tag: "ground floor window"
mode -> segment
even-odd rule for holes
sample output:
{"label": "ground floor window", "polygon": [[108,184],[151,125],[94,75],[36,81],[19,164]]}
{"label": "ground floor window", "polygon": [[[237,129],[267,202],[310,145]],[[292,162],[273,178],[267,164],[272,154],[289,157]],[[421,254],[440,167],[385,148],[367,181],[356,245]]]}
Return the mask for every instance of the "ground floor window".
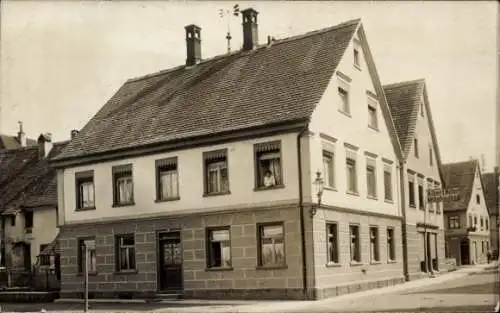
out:
{"label": "ground floor window", "polygon": [[285,244],[284,227],[283,223],[273,224],[259,225],[259,266],[281,266],[285,265],[285,253],[284,248]]}
{"label": "ground floor window", "polygon": [[120,235],[116,236],[116,250],[117,271],[131,271],[136,269],[135,254],[135,241],[134,234],[126,234],[124,235]]}
{"label": "ground floor window", "polygon": [[225,228],[212,229],[208,229],[207,232],[208,245],[207,258],[208,264],[206,265],[210,268],[231,268],[231,255],[230,232],[230,227],[223,227]]}

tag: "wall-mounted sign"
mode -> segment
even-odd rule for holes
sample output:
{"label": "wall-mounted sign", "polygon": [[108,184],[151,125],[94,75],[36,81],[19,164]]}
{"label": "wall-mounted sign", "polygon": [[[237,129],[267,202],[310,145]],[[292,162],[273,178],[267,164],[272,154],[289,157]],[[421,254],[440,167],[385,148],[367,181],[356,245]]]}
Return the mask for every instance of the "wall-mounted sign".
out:
{"label": "wall-mounted sign", "polygon": [[458,201],[460,198],[460,194],[459,189],[455,188],[447,189],[443,189],[437,188],[439,189],[428,189],[427,192],[428,202],[430,203],[447,201],[445,202],[454,201]]}

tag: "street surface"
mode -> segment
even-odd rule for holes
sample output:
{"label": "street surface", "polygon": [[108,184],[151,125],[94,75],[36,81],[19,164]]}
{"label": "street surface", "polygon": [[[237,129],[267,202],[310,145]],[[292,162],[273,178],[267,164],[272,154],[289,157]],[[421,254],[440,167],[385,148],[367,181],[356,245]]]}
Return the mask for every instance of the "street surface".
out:
{"label": "street surface", "polygon": [[[178,300],[165,303],[139,304],[113,304],[95,303],[91,304],[90,312],[108,313],[115,312],[152,312],[159,313],[188,312],[216,312],[220,313],[239,312],[270,312],[274,313],[285,312],[329,312],[333,313],[348,312],[450,312],[492,312],[497,302],[500,288],[498,265],[494,268],[473,268],[442,275],[440,277],[411,282],[401,285],[317,301],[226,301]],[[0,304],[2,308],[1,312],[39,312],[44,307],[47,312],[83,312],[83,304],[52,303],[44,304],[29,304]]]}

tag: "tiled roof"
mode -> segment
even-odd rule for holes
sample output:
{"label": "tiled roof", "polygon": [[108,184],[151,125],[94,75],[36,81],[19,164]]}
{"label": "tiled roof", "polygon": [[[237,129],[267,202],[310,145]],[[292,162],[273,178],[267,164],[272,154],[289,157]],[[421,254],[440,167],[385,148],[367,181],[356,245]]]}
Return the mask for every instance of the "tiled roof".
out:
{"label": "tiled roof", "polygon": [[497,173],[487,173],[483,174],[483,180],[485,192],[485,198],[486,204],[488,208],[489,214],[492,216],[499,216],[498,205],[497,201],[498,185],[498,178]]}
{"label": "tiled roof", "polygon": [[[0,150],[7,149],[17,149],[21,147],[17,136],[10,136],[2,134],[0,134]],[[37,144],[36,140],[31,139],[27,138],[26,141],[26,146],[33,146]]]}
{"label": "tiled roof", "polygon": [[61,252],[59,250],[58,248],[60,246],[58,245],[58,241],[60,237],[60,233],[58,233],[55,238],[51,243],[47,245],[43,251],[41,251],[39,255],[53,255]]}
{"label": "tiled roof", "polygon": [[385,95],[387,100],[400,142],[405,158],[411,150],[413,137],[415,130],[418,117],[420,103],[422,99],[425,82],[423,79],[416,80],[386,85],[383,86]]}
{"label": "tiled roof", "polygon": [[472,192],[475,174],[478,169],[478,161],[476,160],[453,163],[443,164],[442,169],[445,182],[448,188],[458,188],[460,195],[459,201],[444,202],[444,211],[452,211],[467,210],[470,200]]}
{"label": "tiled roof", "polygon": [[252,51],[239,51],[210,59],[191,67],[182,66],[139,78],[128,80],[86,125],[56,159],[74,158],[124,149],[128,149],[176,140],[292,121],[304,120],[309,118],[336,69],[348,45],[360,23],[357,19],[329,28],[286,39],[278,40],[269,45],[263,45]]}
{"label": "tiled roof", "polygon": [[[38,153],[38,146],[31,148],[22,148],[14,150],[4,150],[0,151],[0,191],[0,211],[6,212],[15,212],[20,205],[24,206],[35,207],[49,205],[57,205],[57,194],[55,170],[49,166],[49,160],[46,158],[39,158]],[[49,156],[56,156],[68,142],[54,144]]]}

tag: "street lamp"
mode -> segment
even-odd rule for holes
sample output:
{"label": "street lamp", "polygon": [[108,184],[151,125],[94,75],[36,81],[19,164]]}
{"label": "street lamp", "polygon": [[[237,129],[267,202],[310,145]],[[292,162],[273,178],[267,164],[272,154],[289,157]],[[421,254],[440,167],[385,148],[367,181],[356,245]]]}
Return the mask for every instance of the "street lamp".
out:
{"label": "street lamp", "polygon": [[311,217],[312,217],[316,214],[317,210],[321,205],[321,199],[323,191],[324,186],[324,182],[322,177],[321,176],[321,172],[318,170],[316,173],[316,178],[313,183],[316,187],[317,197],[318,199],[317,206],[315,206],[313,205],[311,209]]}

